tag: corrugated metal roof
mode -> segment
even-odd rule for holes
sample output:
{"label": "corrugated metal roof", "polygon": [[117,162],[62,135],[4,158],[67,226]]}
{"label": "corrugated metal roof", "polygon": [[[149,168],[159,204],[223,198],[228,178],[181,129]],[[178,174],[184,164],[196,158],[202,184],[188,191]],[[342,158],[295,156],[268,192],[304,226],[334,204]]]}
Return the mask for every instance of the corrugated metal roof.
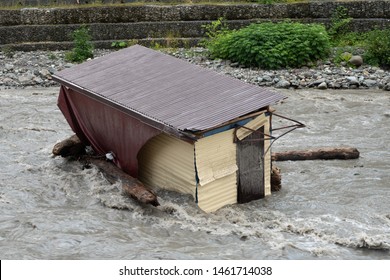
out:
{"label": "corrugated metal roof", "polygon": [[199,131],[211,128],[264,107],[275,103],[285,97],[277,93],[198,66],[194,65],[179,59],[141,46],[136,45],[58,72],[53,75],[53,79],[67,86],[96,98],[139,117],[148,120],[147,122],[171,127],[180,131]]}

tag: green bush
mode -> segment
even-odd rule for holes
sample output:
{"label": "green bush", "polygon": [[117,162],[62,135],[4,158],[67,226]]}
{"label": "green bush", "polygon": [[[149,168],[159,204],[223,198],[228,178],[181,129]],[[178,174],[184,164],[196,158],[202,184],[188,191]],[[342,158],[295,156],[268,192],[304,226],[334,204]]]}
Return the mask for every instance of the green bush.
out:
{"label": "green bush", "polygon": [[333,62],[337,65],[343,64],[345,65],[349,65],[347,66],[352,67],[354,66],[350,64],[349,61],[353,55],[352,54],[354,53],[355,49],[352,47],[339,47],[333,49],[333,53],[332,58],[333,56]]}
{"label": "green bush", "polygon": [[216,38],[225,34],[231,32],[228,27],[226,20],[222,17],[221,17],[216,20],[211,22],[212,23],[202,25],[202,29],[203,27],[205,31],[206,38],[201,40],[200,45],[204,47],[208,47],[211,40],[215,40]]}
{"label": "green bush", "polygon": [[332,15],[331,20],[331,24],[328,30],[328,33],[333,41],[337,44],[339,44],[337,42],[342,39],[345,35],[346,34],[350,32],[349,27],[352,18],[348,16],[348,9],[342,6],[338,6]]}
{"label": "green bush", "polygon": [[128,47],[128,43],[124,41],[114,41],[116,42],[112,42],[111,47],[118,49],[124,48]]}
{"label": "green bush", "polygon": [[369,32],[367,36],[366,47],[366,51],[364,57],[365,61],[370,64],[388,68],[390,67],[390,28],[385,30],[376,30]]}
{"label": "green bush", "polygon": [[74,41],[74,47],[71,52],[66,53],[65,59],[69,61],[79,63],[84,61],[88,59],[89,58],[93,58],[93,49],[94,49],[93,45],[91,41],[91,37],[89,33],[89,29],[87,27],[83,26],[72,33],[72,37]]}
{"label": "green bush", "polygon": [[288,67],[299,67],[314,61],[327,57],[330,51],[330,46],[329,37],[323,25],[294,23],[286,21],[278,23],[264,23],[252,24],[247,27],[241,29],[228,32],[224,32],[208,41],[206,45],[209,50],[212,57],[231,60],[247,66],[256,66],[268,69],[274,69]]}

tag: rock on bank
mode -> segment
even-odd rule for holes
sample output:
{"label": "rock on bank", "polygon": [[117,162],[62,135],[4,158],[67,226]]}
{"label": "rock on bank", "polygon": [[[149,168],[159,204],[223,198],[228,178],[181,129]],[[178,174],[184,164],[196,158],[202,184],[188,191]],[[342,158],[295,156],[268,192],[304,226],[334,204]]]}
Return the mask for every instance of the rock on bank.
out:
{"label": "rock on bank", "polygon": [[[253,84],[269,87],[297,89],[304,88],[335,89],[381,89],[390,91],[390,72],[379,68],[366,65],[355,68],[335,65],[330,62],[325,62],[312,67],[304,67],[296,69],[268,70],[242,67],[236,63],[220,60],[212,60],[208,59],[205,49],[199,48],[192,48],[190,49],[179,49],[163,50],[169,54],[192,63],[196,64]],[[8,52],[2,51],[0,54],[0,87],[43,87],[58,86],[57,83],[51,80],[51,74],[59,70],[73,66],[73,64],[65,61],[65,51]],[[113,50],[95,50],[95,57],[99,57],[112,51]]]}

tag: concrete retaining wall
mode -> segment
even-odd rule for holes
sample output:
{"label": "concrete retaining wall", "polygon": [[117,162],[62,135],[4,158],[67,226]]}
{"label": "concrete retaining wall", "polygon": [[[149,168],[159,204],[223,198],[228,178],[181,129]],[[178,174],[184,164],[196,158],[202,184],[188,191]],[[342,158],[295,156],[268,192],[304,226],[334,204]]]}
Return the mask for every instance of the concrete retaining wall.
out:
{"label": "concrete retaining wall", "polygon": [[328,24],[337,7],[342,6],[348,9],[349,16],[353,18],[351,29],[357,31],[364,31],[376,28],[390,28],[390,1],[360,1],[358,2],[319,2],[287,4],[197,5],[156,6],[152,5],[129,5],[98,7],[64,8],[26,8],[15,10],[0,10],[0,46],[9,45],[15,48],[29,50],[29,49],[46,48],[52,49],[67,48],[71,46],[71,32],[83,25],[87,25],[90,29],[92,36],[98,47],[107,47],[114,41],[137,39],[145,42],[155,40],[178,38],[194,42],[205,34],[202,25],[222,17],[226,18],[232,28],[239,28],[252,22],[261,21],[290,19],[305,22],[314,22]]}

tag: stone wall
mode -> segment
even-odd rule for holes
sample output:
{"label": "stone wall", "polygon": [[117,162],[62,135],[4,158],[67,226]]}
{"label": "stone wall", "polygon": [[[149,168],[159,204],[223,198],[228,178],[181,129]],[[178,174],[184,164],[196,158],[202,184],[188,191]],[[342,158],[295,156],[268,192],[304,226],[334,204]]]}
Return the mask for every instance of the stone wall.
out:
{"label": "stone wall", "polygon": [[353,18],[351,29],[357,31],[364,31],[376,28],[390,28],[390,1],[359,1],[357,2],[316,2],[289,4],[248,4],[226,5],[177,5],[173,6],[139,5],[133,5],[69,8],[25,8],[14,10],[0,9],[0,46],[10,46],[17,49],[31,50],[36,49],[55,49],[70,48],[72,40],[70,34],[81,26],[86,24],[90,29],[91,33],[97,47],[109,47],[113,41],[123,41],[133,39],[146,43],[151,41],[158,42],[175,39],[181,42],[186,41],[193,43],[205,34],[202,25],[222,17],[226,18],[232,28],[237,28],[247,25],[251,22],[290,19],[305,22],[313,22],[329,24],[331,17],[339,5],[348,9],[349,16]]}
{"label": "stone wall", "polygon": [[[91,4],[95,3],[104,4],[114,4],[133,3],[137,2],[144,3],[189,3],[206,3],[208,0],[0,0],[0,6],[17,6],[26,7],[48,5],[60,5],[83,4]],[[308,0],[305,2],[330,2],[336,0]],[[220,2],[228,2],[225,0],[212,0],[208,1],[213,3]],[[245,2],[245,0],[229,0],[230,3],[237,2]],[[348,0],[351,1],[362,1],[360,0]],[[380,0],[370,0],[373,1],[382,1]],[[250,0],[246,2],[251,2]]]}

